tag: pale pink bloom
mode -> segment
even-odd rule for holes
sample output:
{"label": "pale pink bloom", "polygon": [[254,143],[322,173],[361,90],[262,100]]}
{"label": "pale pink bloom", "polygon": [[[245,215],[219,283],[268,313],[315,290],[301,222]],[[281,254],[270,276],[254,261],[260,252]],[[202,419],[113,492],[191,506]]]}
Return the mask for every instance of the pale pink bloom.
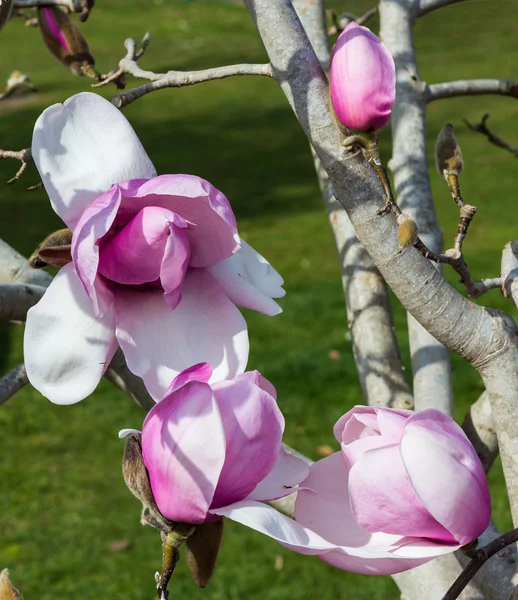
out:
{"label": "pale pink bloom", "polygon": [[272,537],[287,547],[304,554],[317,554],[325,561],[341,569],[368,574],[391,574],[410,569],[456,549],[474,539],[484,531],[490,520],[490,499],[484,471],[475,451],[459,426],[449,417],[438,411],[430,409],[415,414],[408,411],[358,406],[339,419],[334,432],[343,449],[315,463],[297,495],[294,521],[277,512],[273,508],[247,501],[214,511]]}
{"label": "pale pink bloom", "polygon": [[173,378],[190,365],[206,361],[214,366],[213,381],[234,377],[245,370],[249,351],[246,323],[236,305],[273,315],[282,311],[273,299],[284,295],[282,278],[267,261],[238,236],[235,218],[227,198],[207,181],[192,175],[158,175],[127,119],[112,104],[96,94],[82,93],[47,109],[36,122],[32,147],[33,157],[54,209],[73,232],[72,262],[62,268],[39,303],[28,312],[24,344],[25,362],[30,383],[55,403],[68,404],[79,401],[93,392],[119,344],[132,372],[142,377],[152,397],[161,398]]}
{"label": "pale pink bloom", "polygon": [[346,27],[337,40],[332,56],[330,76],[331,96],[333,105],[338,118],[347,128],[357,131],[366,131],[382,129],[389,121],[395,100],[395,87],[396,81],[394,61],[389,51],[379,38],[368,29],[353,22]]}
{"label": "pale pink bloom", "polygon": [[[142,438],[142,452],[156,504],[163,515],[171,521],[195,524],[218,519],[212,512],[245,499],[257,501],[272,500],[292,493],[296,485],[308,475],[309,469],[303,461],[284,452],[281,443],[285,420],[277,405],[273,386],[256,371],[243,373],[231,380],[208,384],[213,369],[207,363],[194,366],[177,376],[160,402],[148,413],[143,425]],[[123,430],[120,435],[125,435],[129,430]]]}

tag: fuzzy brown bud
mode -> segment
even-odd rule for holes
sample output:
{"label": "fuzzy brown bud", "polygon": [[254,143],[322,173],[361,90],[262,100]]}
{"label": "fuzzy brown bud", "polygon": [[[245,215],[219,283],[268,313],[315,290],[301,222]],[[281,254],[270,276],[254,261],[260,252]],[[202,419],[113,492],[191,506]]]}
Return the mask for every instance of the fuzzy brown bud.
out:
{"label": "fuzzy brown bud", "polygon": [[417,224],[411,218],[404,214],[400,214],[397,219],[398,227],[398,234],[399,248],[398,252],[400,253],[409,247],[414,245],[417,241],[419,232]]}
{"label": "fuzzy brown bud", "polygon": [[29,259],[29,266],[33,268],[42,268],[51,265],[62,267],[72,261],[71,251],[72,233],[70,229],[61,229],[51,234],[38,246]]}
{"label": "fuzzy brown bud", "polygon": [[89,51],[88,45],[78,28],[65,10],[58,6],[38,7],[38,22],[42,36],[47,47],[56,58],[76,75],[81,76],[85,75],[94,78],[98,78],[98,74],[94,69],[95,61]]}
{"label": "fuzzy brown bud", "polygon": [[0,572],[0,600],[23,600],[21,595],[17,589],[13,586],[10,580],[9,573],[8,569],[5,569]]}
{"label": "fuzzy brown bud", "polygon": [[141,435],[138,433],[133,433],[127,437],[123,456],[122,469],[126,485],[136,498],[140,500],[143,506],[142,516],[141,520],[143,524],[147,524],[166,533],[174,530],[174,524],[164,517],[160,512],[157,506],[152,492],[148,474],[142,455]]}
{"label": "fuzzy brown bud", "polygon": [[186,559],[193,579],[198,587],[206,587],[212,577],[214,570],[223,534],[223,519],[210,523],[205,523],[196,526],[194,533],[185,541],[186,551]]}
{"label": "fuzzy brown bud", "polygon": [[9,20],[12,8],[12,4],[13,4],[12,0],[0,0],[0,31],[4,27],[8,20]]}
{"label": "fuzzy brown bud", "polygon": [[440,175],[442,175],[447,179],[449,175],[459,175],[463,169],[463,160],[462,153],[454,134],[454,130],[452,124],[446,124],[441,130],[436,140],[435,153],[436,167]]}

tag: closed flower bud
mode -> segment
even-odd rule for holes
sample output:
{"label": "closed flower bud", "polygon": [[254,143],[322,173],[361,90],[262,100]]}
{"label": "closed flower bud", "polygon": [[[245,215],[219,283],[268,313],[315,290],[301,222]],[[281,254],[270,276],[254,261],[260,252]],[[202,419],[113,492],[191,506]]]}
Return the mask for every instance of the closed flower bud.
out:
{"label": "closed flower bud", "polygon": [[363,132],[381,129],[389,122],[395,99],[395,66],[391,54],[379,38],[368,29],[351,22],[339,37],[335,46],[331,63],[330,81],[333,106],[340,121],[349,129]]}
{"label": "closed flower bud", "polygon": [[42,268],[51,265],[62,267],[72,261],[71,251],[72,233],[70,229],[61,229],[49,235],[38,247],[33,253],[29,259],[29,266],[33,268]]}
{"label": "closed flower bud", "polygon": [[212,577],[214,570],[223,534],[223,520],[217,520],[219,521],[203,523],[195,527],[194,533],[185,541],[187,563],[194,581],[198,587],[206,587]]}
{"label": "closed flower bud", "polygon": [[61,63],[67,67],[76,75],[81,76],[85,75],[96,79],[98,75],[94,67],[95,61],[89,51],[88,45],[78,28],[65,10],[57,6],[38,8],[38,22],[45,44],[50,51]]}
{"label": "closed flower bud", "polygon": [[463,169],[463,160],[462,153],[454,134],[454,130],[452,124],[446,124],[441,130],[436,141],[435,152],[436,167],[438,172],[447,179],[448,175],[459,175]]}
{"label": "closed flower bud", "polygon": [[399,252],[401,252],[405,249],[415,244],[418,238],[418,234],[419,232],[417,224],[411,218],[404,214],[400,214],[397,219],[398,226],[398,230]]}
{"label": "closed flower bud", "polygon": [[10,580],[9,575],[9,570],[5,569],[0,572],[0,600],[22,600],[21,594],[13,586]]}

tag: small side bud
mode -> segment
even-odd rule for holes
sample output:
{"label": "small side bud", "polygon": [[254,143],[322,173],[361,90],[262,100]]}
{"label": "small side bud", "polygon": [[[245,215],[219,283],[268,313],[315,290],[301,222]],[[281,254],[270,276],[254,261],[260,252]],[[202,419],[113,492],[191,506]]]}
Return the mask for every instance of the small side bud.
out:
{"label": "small side bud", "polygon": [[94,59],[90,53],[88,45],[78,28],[65,10],[58,6],[38,8],[38,22],[42,36],[47,47],[54,56],[75,75],[81,76],[85,75],[97,79],[99,75],[94,67],[95,63]]}
{"label": "small side bud", "polygon": [[5,569],[0,572],[0,600],[23,600],[21,595],[17,589],[13,586],[10,580],[9,573],[8,569]]}
{"label": "small side bud", "polygon": [[71,251],[72,233],[70,229],[61,229],[47,236],[32,254],[28,262],[30,267],[37,269],[53,265],[58,267],[62,267],[72,261]]}
{"label": "small side bud", "polygon": [[399,248],[398,253],[402,252],[407,248],[414,245],[417,241],[419,232],[417,224],[411,218],[404,214],[400,214],[397,219],[398,227],[398,234]]}
{"label": "small side bud", "polygon": [[189,568],[194,581],[198,587],[205,588],[212,578],[223,534],[223,519],[210,523],[205,523],[196,526],[194,533],[185,541],[186,549],[186,557]]}
{"label": "small side bud", "polygon": [[142,503],[143,507],[141,522],[149,525],[163,532],[168,533],[174,529],[174,524],[165,518],[160,512],[156,504],[151,488],[147,471],[143,459],[142,454],[141,435],[138,433],[134,433],[127,437],[123,456],[122,469],[125,482],[128,488],[137,499]]}
{"label": "small side bud", "polygon": [[436,167],[440,175],[448,179],[448,175],[459,175],[462,171],[464,167],[462,153],[454,134],[454,130],[452,124],[446,124],[441,130],[436,141],[435,152]]}

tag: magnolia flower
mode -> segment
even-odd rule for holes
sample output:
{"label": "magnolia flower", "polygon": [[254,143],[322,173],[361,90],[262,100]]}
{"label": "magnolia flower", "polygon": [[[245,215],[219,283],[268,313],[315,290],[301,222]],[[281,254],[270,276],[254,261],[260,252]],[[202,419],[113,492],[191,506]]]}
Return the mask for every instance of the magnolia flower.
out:
{"label": "magnolia flower", "polygon": [[368,574],[394,574],[420,565],[470,542],[484,531],[490,520],[490,499],[483,468],[474,449],[461,429],[451,418],[433,409],[415,413],[399,410],[357,406],[337,421],[334,432],[343,449],[311,465],[309,476],[302,483],[295,504],[295,521],[266,506],[249,500],[213,511],[240,522],[275,539],[287,547],[304,554],[317,554],[326,562],[341,569]]}
{"label": "magnolia flower", "polygon": [[272,298],[284,296],[281,277],[265,259],[239,238],[234,214],[226,197],[206,180],[190,175],[158,175],[128,121],[112,104],[95,94],[83,93],[47,109],[36,122],[32,147],[33,156],[53,207],[72,232],[72,261],[62,268],[39,303],[28,312],[24,344],[25,362],[29,381],[51,401],[62,404],[75,403],[93,392],[119,344],[131,371],[142,377],[152,397],[161,398],[173,378],[190,365],[206,360],[214,366],[213,381],[230,378],[245,370],[249,351],[246,324],[236,305],[273,315],[282,311]]}
{"label": "magnolia flower", "polygon": [[339,119],[346,127],[356,131],[365,131],[382,129],[389,122],[395,99],[395,85],[396,81],[394,61],[389,51],[377,36],[368,29],[353,22],[346,27],[337,40],[332,57],[330,74],[331,96],[334,108]]}
{"label": "magnolia flower", "polygon": [[[144,421],[141,440],[143,460],[148,472],[152,493],[160,513],[170,521],[197,524],[218,520],[213,511],[243,500],[263,501],[282,497],[291,493],[294,487],[308,475],[309,469],[302,460],[283,452],[281,442],[285,421],[277,405],[273,386],[256,371],[243,373],[230,380],[209,384],[213,368],[205,362],[188,369],[175,378],[162,400],[153,407]],[[135,430],[123,430],[119,435],[122,437]]]}

